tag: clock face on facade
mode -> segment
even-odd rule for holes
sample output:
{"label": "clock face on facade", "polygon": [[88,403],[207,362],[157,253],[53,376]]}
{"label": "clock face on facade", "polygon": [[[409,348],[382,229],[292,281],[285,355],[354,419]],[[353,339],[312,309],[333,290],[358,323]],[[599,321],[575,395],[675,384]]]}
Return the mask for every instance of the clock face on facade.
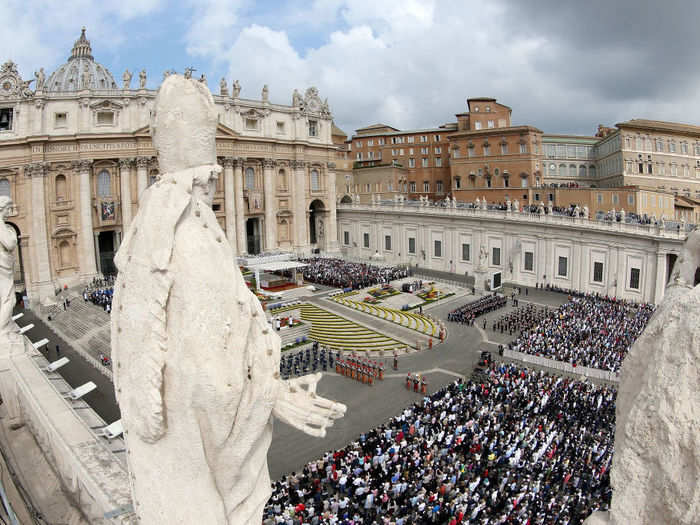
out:
{"label": "clock face on facade", "polygon": [[10,77],[6,77],[2,79],[0,79],[0,88],[1,86],[3,92],[8,93],[9,93],[15,90],[16,84],[14,79]]}
{"label": "clock face on facade", "polygon": [[550,170],[555,170],[556,168],[555,164],[551,163],[553,164],[550,164]]}

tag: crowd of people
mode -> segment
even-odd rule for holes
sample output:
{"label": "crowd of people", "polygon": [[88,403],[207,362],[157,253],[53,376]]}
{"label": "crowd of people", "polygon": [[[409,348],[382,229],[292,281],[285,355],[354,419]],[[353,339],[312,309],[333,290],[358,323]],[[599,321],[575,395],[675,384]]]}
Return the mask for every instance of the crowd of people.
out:
{"label": "crowd of people", "polygon": [[307,281],[334,287],[349,289],[358,289],[385,283],[408,276],[407,269],[391,266],[378,266],[370,264],[352,262],[337,258],[310,258],[308,259],[300,259],[300,262],[307,264],[303,269],[303,277]]}
{"label": "crowd of people", "polygon": [[116,276],[111,275],[104,278],[94,278],[91,284],[84,288],[82,295],[85,302],[89,301],[98,306],[102,307],[107,313],[111,312],[113,292],[113,288]]}
{"label": "crowd of people", "polygon": [[531,303],[517,308],[493,321],[492,327],[492,331],[496,332],[505,333],[512,335],[526,329],[536,325],[546,318],[549,312],[549,308],[545,306],[539,307]]}
{"label": "crowd of people", "polygon": [[308,346],[302,351],[285,353],[281,356],[280,363],[280,374],[283,379],[324,371],[324,372],[334,367],[334,361],[338,359],[338,353],[324,347],[319,347],[319,342],[314,342],[312,346]]}
{"label": "crowd of people", "polygon": [[490,364],[483,373],[466,382],[458,381],[411,406],[385,424],[364,434],[341,450],[333,451],[273,484],[273,494],[265,509],[264,524],[410,525],[415,524],[516,524],[520,525],[579,524],[595,509],[607,509],[610,499],[609,468],[612,457],[616,391],[611,387],[599,386],[508,364]]}
{"label": "crowd of people", "polygon": [[507,346],[512,350],[570,363],[575,366],[581,366],[617,372],[631,345],[642,332],[654,311],[654,306],[649,304],[639,304],[627,301],[579,293],[555,310],[552,310],[534,326],[521,331],[519,337]]}
{"label": "crowd of people", "polygon": [[464,324],[473,325],[476,318],[480,316],[503,307],[507,306],[507,298],[494,292],[494,294],[483,297],[475,301],[466,304],[448,313],[447,317],[449,321],[456,322]]}

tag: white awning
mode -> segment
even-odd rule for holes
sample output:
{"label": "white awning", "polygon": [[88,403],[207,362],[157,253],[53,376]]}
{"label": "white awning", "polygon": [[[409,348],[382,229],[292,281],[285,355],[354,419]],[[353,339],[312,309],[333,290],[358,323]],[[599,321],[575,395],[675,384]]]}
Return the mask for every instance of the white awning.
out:
{"label": "white awning", "polygon": [[294,269],[303,267],[308,266],[308,264],[295,261],[276,261],[255,265],[247,266],[248,269],[252,271],[267,272],[272,272],[290,269]]}

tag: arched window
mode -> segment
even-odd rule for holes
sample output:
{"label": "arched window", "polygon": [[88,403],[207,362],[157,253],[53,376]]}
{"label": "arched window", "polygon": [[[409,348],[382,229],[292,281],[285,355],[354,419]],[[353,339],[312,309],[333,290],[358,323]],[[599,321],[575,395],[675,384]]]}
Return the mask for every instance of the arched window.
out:
{"label": "arched window", "polygon": [[567,173],[566,170],[566,165],[562,163],[563,164],[559,164],[559,176],[561,177],[565,177]]}
{"label": "arched window", "polygon": [[594,165],[590,165],[588,169],[589,173],[589,176],[593,178],[596,176],[596,169]]}
{"label": "arched window", "polygon": [[66,178],[63,174],[56,175],[55,184],[55,199],[57,202],[61,201],[65,201],[67,198],[67,183]]}
{"label": "arched window", "polygon": [[315,169],[314,168],[311,172],[311,190],[314,191],[318,191],[321,189],[320,186],[320,177],[319,172]]}
{"label": "arched window", "polygon": [[97,185],[97,193],[98,197],[106,197],[111,196],[111,176],[108,170],[103,170],[98,174]]}
{"label": "arched window", "polygon": [[277,186],[279,190],[287,191],[287,182],[286,173],[284,169],[280,169],[278,173],[278,182]]}
{"label": "arched window", "polygon": [[11,197],[11,189],[9,180],[7,178],[4,178],[0,179],[0,196],[4,196]]}
{"label": "arched window", "polygon": [[249,167],[250,168],[246,168],[245,175],[245,188],[250,190],[254,189],[255,185],[255,173],[253,168]]}
{"label": "arched window", "polygon": [[582,177],[586,177],[586,169],[585,165],[580,165],[579,168],[579,176]]}
{"label": "arched window", "polygon": [[572,164],[570,164],[569,167],[569,176],[573,178],[576,177],[577,173],[577,170],[576,165]]}

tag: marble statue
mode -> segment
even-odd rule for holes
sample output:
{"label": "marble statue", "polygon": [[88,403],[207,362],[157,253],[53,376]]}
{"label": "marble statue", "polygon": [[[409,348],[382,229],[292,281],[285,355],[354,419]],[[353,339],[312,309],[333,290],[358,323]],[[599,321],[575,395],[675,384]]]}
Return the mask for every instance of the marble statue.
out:
{"label": "marble statue", "polygon": [[220,88],[220,95],[223,96],[228,96],[229,94],[227,81],[226,81],[225,77],[222,77],[219,84]]}
{"label": "marble statue", "polygon": [[[139,74],[139,88],[141,89],[145,89],[146,87],[147,78],[147,74],[145,69],[142,69],[140,73]],[[172,69],[171,72],[172,74]]]}
{"label": "marble statue", "polygon": [[191,79],[192,77],[192,73],[196,70],[192,67],[186,67],[184,71],[184,78],[187,79]]}
{"label": "marble statue", "polygon": [[479,260],[479,268],[486,268],[487,262],[488,254],[486,246],[483,243],[480,247]]}
{"label": "marble statue", "polygon": [[480,209],[481,207],[481,202],[478,196],[477,196],[475,201],[475,205],[476,209]]}
{"label": "marble statue", "polygon": [[234,98],[238,98],[240,94],[241,90],[241,86],[238,80],[233,81],[232,97]]}
{"label": "marble statue", "polygon": [[45,74],[43,66],[39,71],[34,73],[35,77],[35,88],[37,91],[42,90],[45,84]]}
{"label": "marble statue", "polygon": [[453,194],[452,201],[452,208],[456,209],[457,207],[457,200],[455,196]]}
{"label": "marble statue", "polygon": [[621,223],[625,223],[626,213],[623,207],[620,211],[620,221]]}
{"label": "marble statue", "polygon": [[511,212],[512,208],[512,204],[509,198],[507,198],[506,203],[506,212]]}
{"label": "marble statue", "polygon": [[589,209],[587,205],[584,205],[583,208],[583,215],[585,219],[588,219],[589,217]]}
{"label": "marble statue", "polygon": [[698,473],[700,469],[700,386],[700,284],[695,280],[700,266],[700,231],[690,233],[674,266],[662,301],[642,334],[632,346],[623,363],[616,404],[615,442],[610,477],[613,494],[609,512],[595,512],[585,521],[585,525],[652,525],[663,524],[686,525],[697,524],[700,495],[698,488]]}
{"label": "marble statue", "polygon": [[262,96],[262,102],[264,102],[264,103],[269,101],[269,89],[267,85],[268,84],[265,84],[262,89],[261,98]]}
{"label": "marble statue", "polygon": [[15,230],[6,222],[13,205],[12,200],[6,196],[0,196],[0,334],[11,331],[16,326],[12,320],[13,311],[15,304],[14,265],[15,259],[14,252],[18,242]]}
{"label": "marble statue", "polygon": [[551,201],[548,202],[547,213],[550,215],[554,214],[553,213],[553,202]]}
{"label": "marble statue", "polygon": [[150,127],[162,178],[145,191],[143,203],[126,234],[114,261],[118,269],[111,321],[111,335],[115,390],[123,421],[134,509],[141,525],[181,525],[199,523],[210,525],[259,525],[271,491],[267,459],[274,416],[312,436],[324,437],[333,420],[344,415],[345,406],[315,395],[321,373],[285,381],[279,377],[280,337],[271,330],[258,299],[247,289],[228,242],[211,207],[220,168],[216,161],[217,113],[211,93],[203,83],[172,74],[160,86],[154,105]]}
{"label": "marble statue", "polygon": [[203,72],[200,77],[199,81],[205,85],[207,85],[207,81],[206,76]]}
{"label": "marble statue", "polygon": [[545,214],[545,211],[544,204],[541,200],[538,206],[538,214],[543,215]]}
{"label": "marble statue", "polygon": [[574,217],[577,218],[580,216],[581,210],[579,206],[580,205],[576,205],[574,209]]}
{"label": "marble statue", "polygon": [[513,208],[514,212],[519,213],[520,209],[519,203],[520,204],[518,199],[515,199],[513,203]]}
{"label": "marble statue", "polygon": [[125,90],[129,90],[133,74],[127,68],[124,72],[122,77],[123,83],[123,89]]}
{"label": "marble statue", "polygon": [[296,108],[297,108],[301,107],[302,103],[302,97],[298,90],[296,89],[295,88],[292,97],[292,106]]}
{"label": "marble statue", "polygon": [[487,201],[485,196],[483,196],[482,201],[482,209],[487,210],[488,208],[488,206]]}

